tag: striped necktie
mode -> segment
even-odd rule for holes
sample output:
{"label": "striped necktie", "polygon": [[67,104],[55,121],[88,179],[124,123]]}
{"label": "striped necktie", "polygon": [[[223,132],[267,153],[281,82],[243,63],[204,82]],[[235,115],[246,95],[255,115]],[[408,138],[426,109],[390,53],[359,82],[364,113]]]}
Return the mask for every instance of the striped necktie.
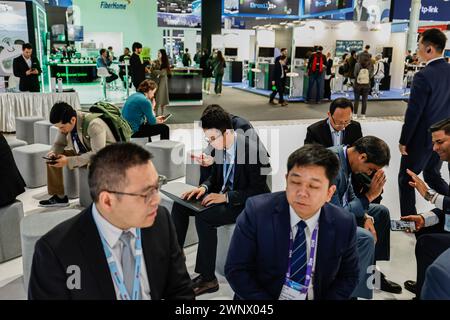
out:
{"label": "striped necktie", "polygon": [[303,284],[305,280],[307,265],[307,251],[306,238],[305,231],[306,225],[304,221],[300,221],[297,225],[298,229],[294,240],[292,257],[291,258],[291,274],[290,279],[298,283]]}

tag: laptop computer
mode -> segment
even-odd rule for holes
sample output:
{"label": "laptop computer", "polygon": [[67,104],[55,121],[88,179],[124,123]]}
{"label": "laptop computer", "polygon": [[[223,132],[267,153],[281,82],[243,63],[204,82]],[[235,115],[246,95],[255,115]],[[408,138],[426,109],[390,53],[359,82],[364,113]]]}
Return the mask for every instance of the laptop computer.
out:
{"label": "laptop computer", "polygon": [[173,182],[163,185],[160,190],[160,191],[174,201],[184,206],[197,212],[201,212],[210,208],[218,204],[213,204],[206,207],[201,204],[203,197],[198,200],[194,198],[189,200],[185,200],[181,198],[181,195],[186,192],[191,191],[197,187],[185,183],[179,182]]}

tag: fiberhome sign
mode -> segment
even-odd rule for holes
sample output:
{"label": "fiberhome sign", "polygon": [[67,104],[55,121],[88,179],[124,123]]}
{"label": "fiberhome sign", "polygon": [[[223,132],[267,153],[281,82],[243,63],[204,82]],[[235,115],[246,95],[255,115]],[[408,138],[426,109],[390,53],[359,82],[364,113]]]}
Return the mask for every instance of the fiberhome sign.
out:
{"label": "fiberhome sign", "polygon": [[113,2],[101,1],[100,6],[101,9],[113,9],[126,10],[127,8],[127,4],[131,4],[131,0],[123,0],[120,2],[127,2],[125,3],[119,3],[116,1]]}

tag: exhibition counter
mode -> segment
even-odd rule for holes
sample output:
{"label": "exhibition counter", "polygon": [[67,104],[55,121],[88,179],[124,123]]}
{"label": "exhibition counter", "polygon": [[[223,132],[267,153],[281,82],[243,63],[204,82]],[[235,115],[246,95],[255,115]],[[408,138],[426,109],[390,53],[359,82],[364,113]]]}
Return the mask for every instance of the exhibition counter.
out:
{"label": "exhibition counter", "polygon": [[87,83],[94,82],[97,78],[97,68],[95,63],[72,63],[62,63],[50,64],[50,69],[51,77],[58,78],[62,78],[64,84],[77,83]]}

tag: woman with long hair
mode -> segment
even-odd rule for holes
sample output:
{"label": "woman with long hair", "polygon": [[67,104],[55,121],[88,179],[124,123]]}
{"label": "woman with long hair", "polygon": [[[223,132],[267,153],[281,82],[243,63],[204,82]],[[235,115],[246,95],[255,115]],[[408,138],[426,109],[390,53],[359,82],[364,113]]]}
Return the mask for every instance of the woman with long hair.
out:
{"label": "woman with long hair", "polygon": [[171,71],[168,56],[165,49],[160,49],[158,52],[158,59],[155,67],[152,71],[156,77],[158,82],[158,88],[156,92],[156,101],[155,114],[158,115],[159,108],[161,111],[161,115],[164,115],[164,111],[165,107],[169,105],[168,77],[171,75]]}
{"label": "woman with long hair", "polygon": [[226,66],[225,60],[223,55],[221,51],[219,49],[216,56],[214,60],[214,67],[215,87],[215,93],[219,95],[221,95],[222,91],[222,82],[224,74],[224,69]]}
{"label": "woman with long hair", "polygon": [[367,108],[367,104],[368,96],[371,90],[371,81],[373,77],[374,73],[374,68],[371,60],[370,55],[360,55],[359,59],[355,66],[354,73],[355,80],[354,89],[354,118],[356,119],[358,116],[358,109],[360,97],[362,97],[362,104],[361,119],[365,120],[365,116]]}

